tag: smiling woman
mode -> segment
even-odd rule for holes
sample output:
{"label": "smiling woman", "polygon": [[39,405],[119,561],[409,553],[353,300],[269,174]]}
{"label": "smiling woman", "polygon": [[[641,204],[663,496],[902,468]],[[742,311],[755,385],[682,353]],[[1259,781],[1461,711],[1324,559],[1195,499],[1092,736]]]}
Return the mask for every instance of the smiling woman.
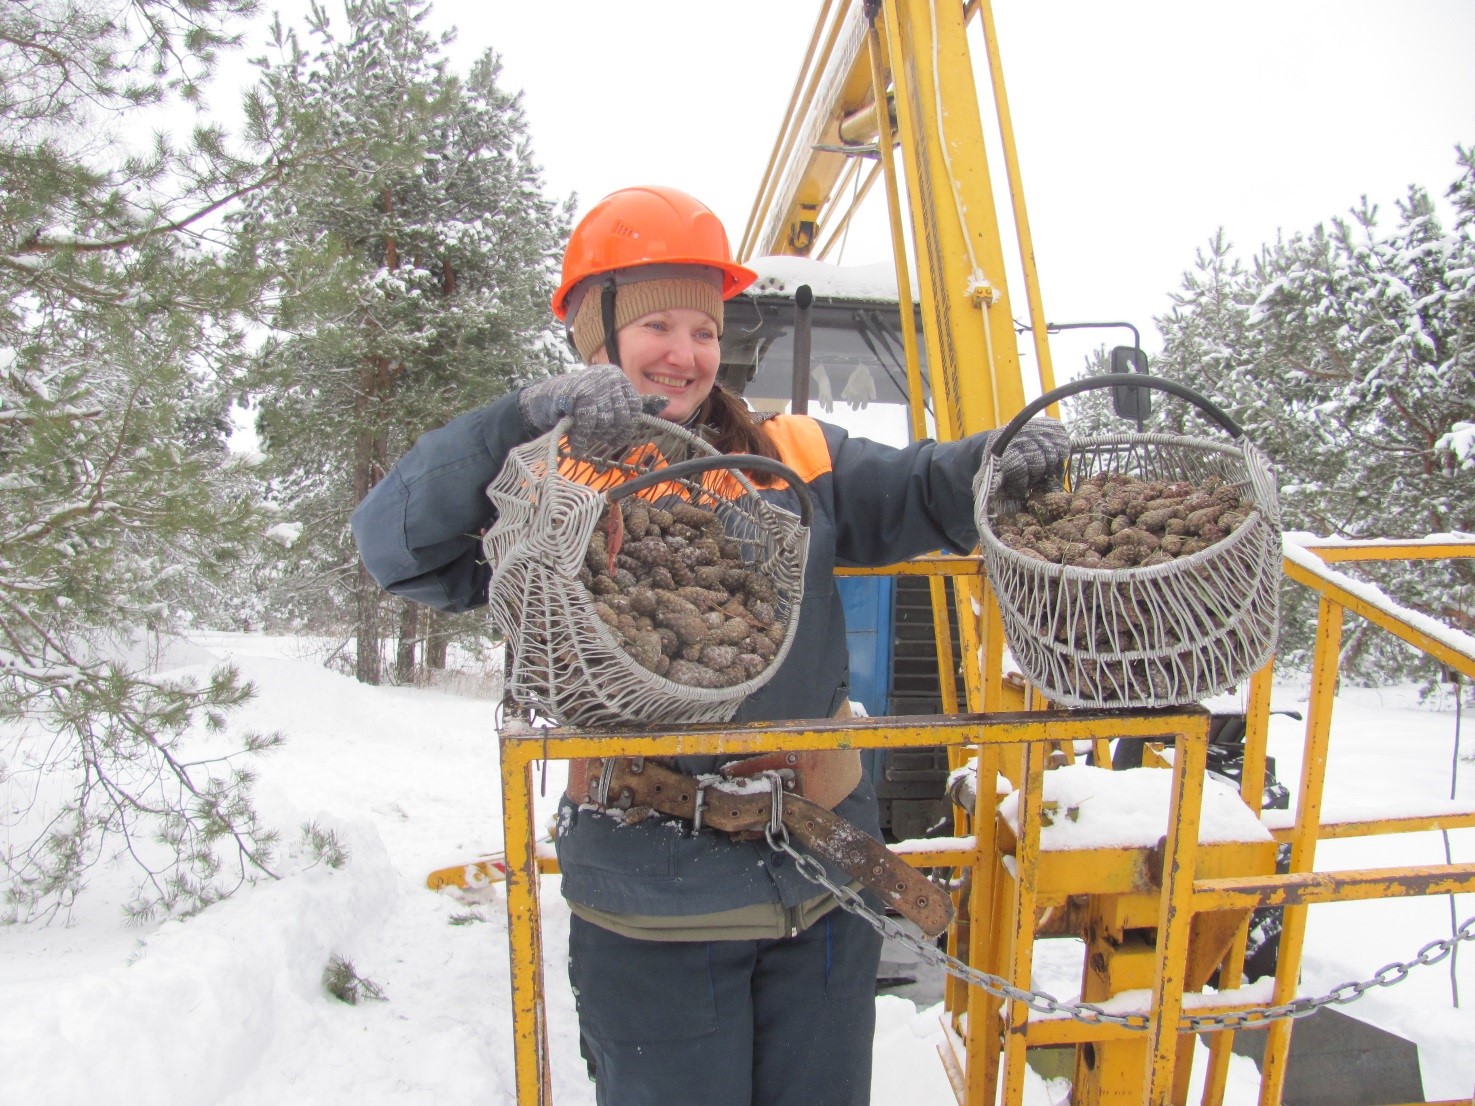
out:
{"label": "smiling woman", "polygon": [[[489,536],[485,549],[476,537],[495,521],[484,490],[529,439],[560,427],[570,456],[588,461],[652,439],[649,424],[683,426],[721,455],[756,454],[787,465],[784,477],[762,480],[753,495],[809,523],[799,611],[769,680],[733,707],[736,722],[848,716],[850,689],[843,602],[832,577],[837,563],[878,566],[941,548],[962,554],[976,543],[972,489],[989,433],[941,444],[923,439],[895,449],[801,414],[759,416],[717,382],[725,302],[751,284],[756,274],[732,261],[724,227],[706,206],[671,188],[631,188],[603,199],[573,231],[553,305],[586,367],[536,383],[423,437],[358,507],[353,524],[364,562],[383,587],[453,611],[484,604],[519,563]],[[681,820],[628,818],[605,805],[622,758],[571,762],[555,840],[570,913],[570,974],[577,998],[582,1050],[596,1083],[596,1101],[624,1106],[690,1101],[692,1072],[705,1072],[708,1106],[802,1102],[810,1106],[861,1106],[869,1102],[879,936],[778,853],[746,831],[718,832],[697,807]],[[734,606],[741,588],[766,587],[748,613],[774,607],[776,577],[741,582],[711,559],[748,544],[718,522],[714,533],[679,517],[687,503],[633,514],[594,562],[605,574],[587,585],[616,623],[670,651],[670,670],[747,666],[733,643],[747,639],[755,660],[778,643],[757,643]],[[710,756],[679,757],[669,767],[704,795],[700,780],[788,772],[793,795],[834,812],[857,841],[881,836],[875,793],[854,749],[782,752],[746,761]],[[1040,419],[1022,428],[1002,460],[1023,493],[1059,473],[1070,442],[1060,424]],[[661,560],[645,587],[636,576],[636,548]],[[640,722],[669,722],[666,708],[652,704]],[[677,558],[653,535],[658,512]],[[708,631],[738,631],[724,647]],[[851,877],[832,867],[828,878],[849,884]]]}
{"label": "smiling woman", "polygon": [[[723,393],[712,399],[719,362],[724,302],[752,283],[757,274],[733,262],[724,227],[708,208],[688,195],[671,188],[639,187],[615,192],[596,205],[574,230],[565,253],[561,284],[552,301],[555,315],[569,324],[571,342],[586,364],[606,363],[621,367],[637,394],[667,401],[648,405],[669,420],[686,423],[704,406],[724,403]],[[744,443],[766,457],[773,454],[756,438]],[[740,416],[734,425],[750,421]]]}

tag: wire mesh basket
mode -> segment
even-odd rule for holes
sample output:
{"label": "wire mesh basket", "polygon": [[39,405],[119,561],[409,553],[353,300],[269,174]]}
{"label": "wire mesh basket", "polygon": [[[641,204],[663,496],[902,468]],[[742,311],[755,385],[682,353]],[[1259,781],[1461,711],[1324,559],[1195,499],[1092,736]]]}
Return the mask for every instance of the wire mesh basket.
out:
{"label": "wire mesh basket", "polygon": [[[568,450],[566,421],[538,439],[513,449],[498,477],[487,490],[498,516],[482,542],[492,570],[489,598],[491,617],[509,644],[508,696],[516,703],[563,725],[602,727],[649,723],[679,724],[730,720],[742,701],[766,683],[786,657],[797,627],[808,547],[810,503],[802,480],[787,467],[763,457],[723,454],[670,421],[642,415],[634,439],[574,457]],[[624,543],[621,503],[638,500],[646,513],[697,508],[719,521],[723,550],[762,584],[770,603],[764,612],[769,639],[761,672],[751,662],[726,686],[700,686],[666,677],[639,661],[609,621],[611,605],[590,591],[591,542],[609,561],[611,578]],[[798,493],[802,510],[799,516],[763,499],[749,472],[776,474]],[[671,675],[697,670],[672,664]]]}
{"label": "wire mesh basket", "polygon": [[[985,457],[976,504],[981,547],[991,585],[999,603],[1009,648],[1025,677],[1055,703],[1073,707],[1149,708],[1195,702],[1233,687],[1269,661],[1277,635],[1282,559],[1278,494],[1271,464],[1229,417],[1197,393],[1171,382],[1136,374],[1115,374],[1067,384],[1031,404],[998,435]],[[1148,481],[1212,483],[1231,487],[1248,510],[1247,518],[1230,533],[1199,551],[1146,567],[1098,568],[1053,563],[1004,542],[998,522],[1013,506],[1000,494],[998,461],[1014,432],[1048,404],[1071,393],[1112,386],[1155,387],[1194,401],[1231,434],[1229,443],[1153,432],[1095,437],[1072,442],[1066,473],[1071,488],[1081,488],[1097,474],[1120,474]]]}

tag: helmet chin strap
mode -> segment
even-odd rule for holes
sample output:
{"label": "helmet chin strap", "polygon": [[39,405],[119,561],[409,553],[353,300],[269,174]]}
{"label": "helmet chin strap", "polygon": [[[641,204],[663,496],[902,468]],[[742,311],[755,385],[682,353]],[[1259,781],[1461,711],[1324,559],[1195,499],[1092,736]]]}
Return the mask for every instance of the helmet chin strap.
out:
{"label": "helmet chin strap", "polygon": [[615,310],[616,282],[614,277],[610,276],[603,282],[601,292],[601,315],[605,339],[604,347],[608,363],[621,368],[618,337],[615,325],[616,314]]}

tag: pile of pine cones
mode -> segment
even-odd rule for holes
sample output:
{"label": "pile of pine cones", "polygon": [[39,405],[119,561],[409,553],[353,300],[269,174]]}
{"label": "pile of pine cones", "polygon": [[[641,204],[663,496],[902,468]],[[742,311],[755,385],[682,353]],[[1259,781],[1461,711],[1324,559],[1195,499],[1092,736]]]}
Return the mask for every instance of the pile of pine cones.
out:
{"label": "pile of pine cones", "polygon": [[1146,481],[1130,475],[1097,473],[1071,491],[1034,492],[1022,511],[1000,517],[993,525],[1000,543],[1025,555],[1055,564],[1082,568],[1121,569],[1163,564],[1201,551],[1226,538],[1249,518],[1255,507],[1235,488],[1212,474],[1199,483]]}
{"label": "pile of pine cones", "polygon": [[[757,677],[771,664],[786,635],[786,623],[779,618],[777,593],[770,577],[745,559],[742,543],[727,536],[716,513],[677,499],[659,507],[633,496],[619,501],[620,522],[611,530],[608,509],[597,525],[586,552],[580,580],[594,598],[594,609],[624,651],[643,668],[683,685],[709,689],[731,687]],[[611,535],[618,549],[611,553]]]}

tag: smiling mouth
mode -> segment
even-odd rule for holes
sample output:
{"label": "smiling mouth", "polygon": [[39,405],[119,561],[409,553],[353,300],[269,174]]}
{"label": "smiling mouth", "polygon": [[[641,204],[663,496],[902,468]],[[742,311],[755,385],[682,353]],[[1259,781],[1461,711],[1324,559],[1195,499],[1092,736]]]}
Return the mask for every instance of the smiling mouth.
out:
{"label": "smiling mouth", "polygon": [[691,381],[681,378],[652,374],[647,374],[648,378],[654,383],[661,386],[676,389],[681,389],[687,387]]}

